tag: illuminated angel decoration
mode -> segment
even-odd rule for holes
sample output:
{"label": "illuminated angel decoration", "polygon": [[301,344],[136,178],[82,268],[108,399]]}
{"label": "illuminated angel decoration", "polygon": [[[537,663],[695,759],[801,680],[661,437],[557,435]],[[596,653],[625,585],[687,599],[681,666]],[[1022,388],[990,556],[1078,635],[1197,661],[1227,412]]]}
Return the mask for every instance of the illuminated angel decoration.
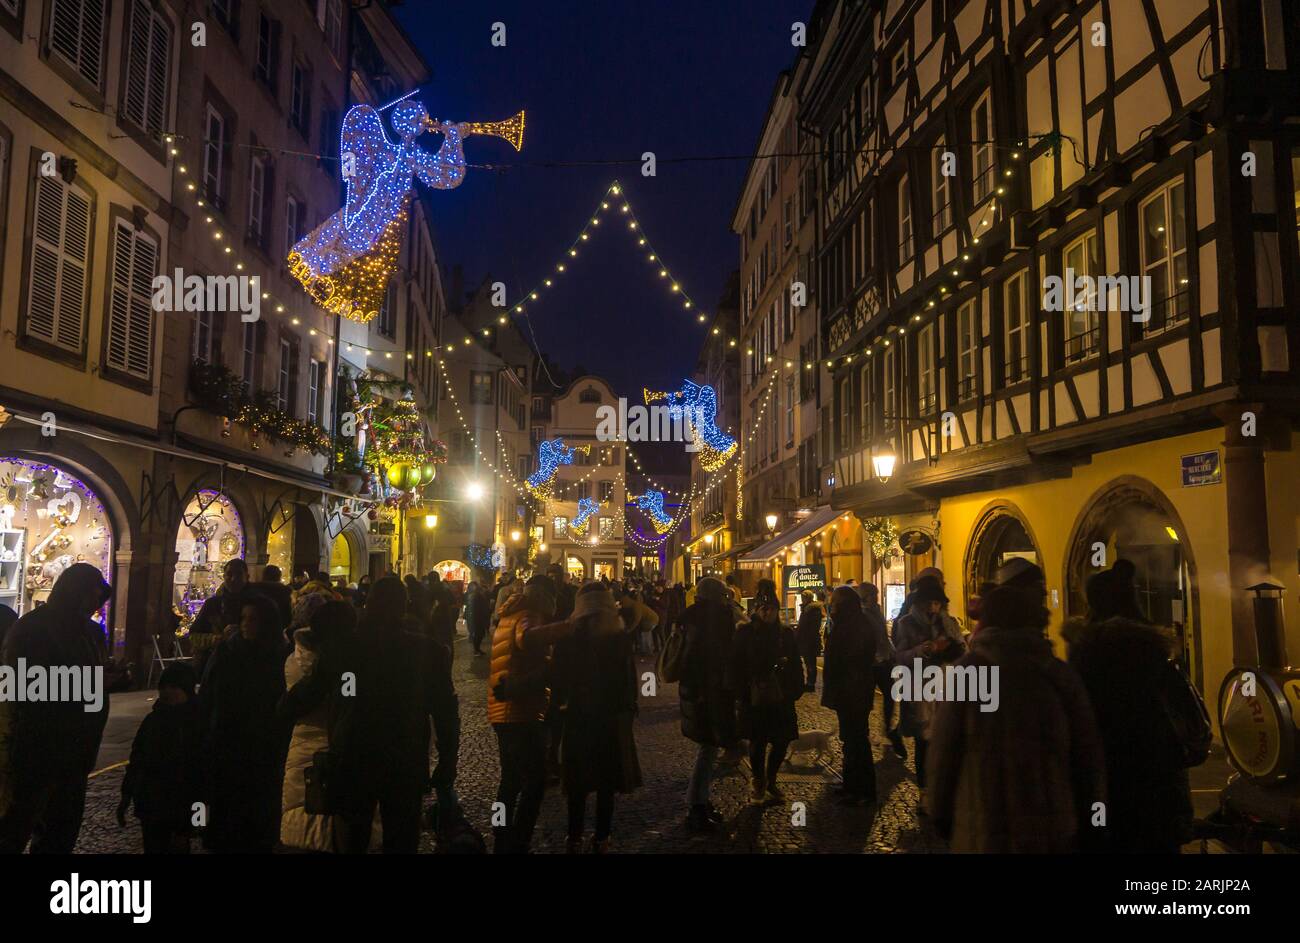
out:
{"label": "illuminated angel decoration", "polygon": [[655,490],[649,490],[645,493],[632,499],[632,503],[649,517],[656,534],[665,534],[672,528],[673,518],[665,512],[664,505],[665,497],[663,493]]}
{"label": "illuminated angel decoration", "polygon": [[646,403],[662,400],[667,402],[670,416],[675,418],[680,416],[690,424],[696,449],[700,452],[700,464],[705,471],[712,471],[722,466],[737,449],[737,440],[721,431],[716,424],[716,418],[718,405],[716,391],[711,386],[698,384],[686,379],[681,390],[672,393],[643,391]]}
{"label": "illuminated angel decoration", "polygon": [[[522,145],[523,112],[504,122],[484,123],[433,122],[420,102],[409,100],[414,92],[380,109],[365,104],[352,107],[344,118],[340,138],[340,154],[347,193],[343,207],[294,245],[288,257],[289,272],[301,283],[309,295],[325,310],[363,323],[376,316],[381,308],[400,253],[414,178],[435,190],[459,187],[465,176],[464,136],[477,133],[504,137],[518,148]],[[424,131],[441,132],[444,141],[437,152],[429,152],[416,142]],[[392,106],[391,125],[400,140],[390,141],[380,113]]]}
{"label": "illuminated angel decoration", "polygon": [[598,512],[601,506],[599,502],[591,498],[581,498],[578,503],[578,511],[570,525],[573,532],[580,536],[584,536],[587,532],[591,517]]}
{"label": "illuminated angel decoration", "polygon": [[566,447],[561,437],[550,440],[544,440],[540,443],[538,451],[538,468],[526,479],[525,484],[530,493],[541,498],[549,496],[554,478],[560,465],[571,465],[578,451],[589,454],[590,446]]}

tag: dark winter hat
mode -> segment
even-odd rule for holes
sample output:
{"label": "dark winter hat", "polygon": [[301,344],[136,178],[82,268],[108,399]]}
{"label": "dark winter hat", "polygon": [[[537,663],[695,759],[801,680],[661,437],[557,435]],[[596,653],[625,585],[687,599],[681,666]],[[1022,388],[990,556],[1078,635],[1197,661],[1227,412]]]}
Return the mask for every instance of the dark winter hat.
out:
{"label": "dark winter hat", "polygon": [[759,581],[759,585],[753,600],[753,608],[756,609],[766,606],[770,606],[779,610],[780,606],[775,591],[775,585],[773,581],[765,579]]}
{"label": "dark winter hat", "polygon": [[925,576],[914,581],[912,591],[913,602],[932,602],[936,601],[946,605],[949,601],[939,580],[932,576]]}
{"label": "dark winter hat", "polygon": [[726,601],[728,592],[724,584],[714,577],[704,577],[698,583],[696,589],[696,599],[704,601],[709,601],[721,603]]}
{"label": "dark winter hat", "polygon": [[54,601],[83,594],[89,595],[97,592],[99,596],[97,607],[107,601],[111,593],[111,588],[98,569],[87,563],[79,562],[71,565],[58,576],[50,593],[50,600]]}
{"label": "dark winter hat", "polygon": [[543,575],[534,575],[524,585],[524,594],[530,598],[537,598],[543,596],[553,602],[557,595],[557,589],[553,579]]}
{"label": "dark winter hat", "polygon": [[158,687],[159,691],[167,687],[179,688],[185,691],[190,697],[194,696],[197,683],[197,675],[195,671],[190,665],[183,662],[173,662],[165,667],[159,676]]}

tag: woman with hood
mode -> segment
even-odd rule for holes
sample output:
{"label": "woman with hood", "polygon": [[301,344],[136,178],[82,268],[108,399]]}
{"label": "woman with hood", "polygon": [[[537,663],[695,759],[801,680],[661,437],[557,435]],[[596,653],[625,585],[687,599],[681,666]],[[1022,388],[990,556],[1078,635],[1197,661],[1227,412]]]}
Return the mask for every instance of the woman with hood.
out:
{"label": "woman with hood", "polygon": [[799,736],[795,702],[804,692],[804,676],[797,640],[793,630],[781,623],[779,603],[772,580],[760,580],[749,621],[737,628],[733,656],[741,735],[749,739],[752,776],[752,802],[761,803],[767,797],[779,802],[785,799],[777,784],[777,775],[789,744]]}
{"label": "woman with hood", "polygon": [[641,785],[641,774],[633,734],[633,721],[638,709],[636,668],[631,636],[624,630],[613,595],[599,583],[588,583],[578,592],[572,617],[573,634],[555,642],[552,666],[553,698],[561,713],[562,784],[568,799],[568,852],[577,853],[581,850],[587,794],[596,793],[596,816],[592,853],[606,853],[611,832],[615,793],[630,793]]}
{"label": "woman with hood", "polygon": [[681,729],[684,736],[697,744],[696,758],[687,788],[688,829],[696,833],[713,831],[723,818],[710,801],[710,788],[721,749],[735,750],[737,739],[732,665],[735,624],[729,593],[721,580],[705,576],[697,585],[695,602],[684,609],[680,617],[684,640],[678,694],[681,713]]}

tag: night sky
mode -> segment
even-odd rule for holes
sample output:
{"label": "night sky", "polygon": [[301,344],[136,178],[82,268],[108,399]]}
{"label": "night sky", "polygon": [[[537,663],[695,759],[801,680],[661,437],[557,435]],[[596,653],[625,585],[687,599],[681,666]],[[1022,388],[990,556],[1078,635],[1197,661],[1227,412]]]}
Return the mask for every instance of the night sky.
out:
{"label": "night sky", "polygon": [[[613,179],[620,180],[653,245],[702,310],[712,313],[729,272],[739,266],[739,241],[729,228],[747,164],[742,160],[660,165],[654,179],[640,176],[640,154],[651,149],[660,158],[753,153],[776,78],[794,59],[790,23],[808,18],[812,0],[652,0],[648,2],[407,2],[396,15],[432,67],[432,79],[421,96],[435,120],[496,120],[527,109],[524,151],[517,156],[506,142],[480,137],[466,140],[467,160],[512,165],[497,173],[471,168],[462,187],[434,194],[436,231],[442,265],[463,264],[468,288],[489,274],[508,285],[511,301],[550,273]],[[641,387],[674,388],[691,372],[706,329],[670,294],[627,228],[602,224],[559,282],[528,310],[541,349],[567,370],[579,365],[610,380],[624,395],[638,395]],[[637,163],[620,166],[529,166],[537,164],[630,158]],[[506,23],[507,46],[491,46],[491,23]]]}

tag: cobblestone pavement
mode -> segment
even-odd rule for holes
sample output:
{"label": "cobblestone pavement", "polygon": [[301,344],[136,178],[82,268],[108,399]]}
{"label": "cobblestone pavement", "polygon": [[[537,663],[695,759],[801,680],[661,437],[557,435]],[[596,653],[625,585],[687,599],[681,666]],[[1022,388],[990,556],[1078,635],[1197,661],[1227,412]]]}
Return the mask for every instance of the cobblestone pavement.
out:
{"label": "cobblestone pavement", "polygon": [[[819,767],[785,767],[778,778],[787,798],[783,805],[752,806],[748,800],[749,779],[747,762],[714,782],[713,802],[727,820],[716,834],[694,836],[685,829],[684,791],[694,758],[694,744],[681,736],[676,685],[660,685],[654,697],[642,697],[635,733],[644,784],[635,794],[617,797],[612,851],[630,853],[750,853],[939,851],[945,846],[915,813],[917,795],[910,758],[906,766],[894,756],[881,732],[879,710],[872,712],[872,737],[881,802],[876,812],[834,804],[829,790],[838,783],[840,744],[834,735]],[[473,658],[466,640],[457,641],[454,677],[460,699],[462,737],[457,788],[468,818],[490,840],[489,817],[499,778],[496,738],[485,718],[487,658]],[[131,817],[123,830],[113,819],[124,768],[116,765],[93,775],[89,784],[86,816],[76,849],[84,853],[140,853],[140,830]],[[548,788],[533,844],[535,853],[557,853],[565,850],[566,818],[564,798],[557,786]],[[801,730],[835,730],[835,715],[819,705],[819,695],[807,694],[797,703]],[[653,659],[639,658],[640,672],[653,672]],[[796,825],[797,802],[803,804],[805,823]],[[426,832],[423,850],[432,851],[431,838]]]}

